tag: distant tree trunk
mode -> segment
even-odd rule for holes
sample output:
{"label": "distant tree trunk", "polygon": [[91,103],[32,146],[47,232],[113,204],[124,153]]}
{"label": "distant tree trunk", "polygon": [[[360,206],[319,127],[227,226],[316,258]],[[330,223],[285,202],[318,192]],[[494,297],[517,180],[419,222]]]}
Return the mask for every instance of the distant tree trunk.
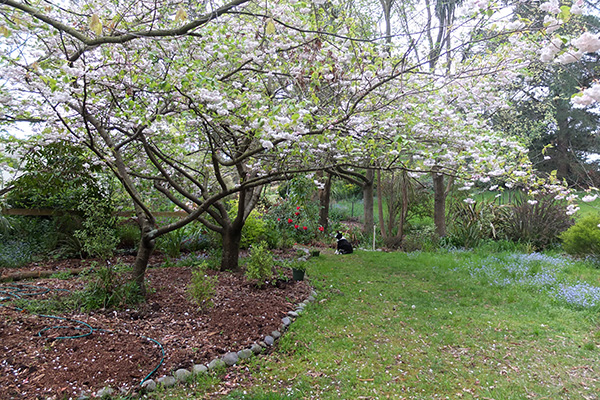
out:
{"label": "distant tree trunk", "polygon": [[328,232],[328,220],[330,203],[331,191],[332,175],[328,173],[325,182],[324,188],[319,190],[319,200],[320,204],[319,217],[319,225],[323,227]]}
{"label": "distant tree trunk", "polygon": [[374,224],[374,169],[367,169],[363,185],[363,196],[364,214],[364,218],[363,233],[367,234],[371,234]]}
{"label": "distant tree trunk", "polygon": [[447,192],[444,183],[444,175],[440,171],[440,166],[435,166],[432,171],[433,186],[434,192],[434,222],[438,236],[442,237],[446,236],[446,207],[445,205]]}
{"label": "distant tree trunk", "polygon": [[404,230],[406,222],[408,216],[409,194],[409,182],[407,172],[402,170],[401,191],[402,201],[401,210],[398,228],[398,232],[399,242],[402,243],[404,236]]}
{"label": "distant tree trunk", "polygon": [[388,237],[384,216],[383,211],[383,187],[381,179],[381,171],[377,170],[377,188],[378,210],[379,218],[380,232],[385,242]]}

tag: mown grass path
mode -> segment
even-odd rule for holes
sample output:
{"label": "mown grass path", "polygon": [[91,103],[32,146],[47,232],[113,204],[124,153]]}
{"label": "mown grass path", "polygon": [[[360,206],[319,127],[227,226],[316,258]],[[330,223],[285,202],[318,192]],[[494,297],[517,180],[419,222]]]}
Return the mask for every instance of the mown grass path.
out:
{"label": "mown grass path", "polygon": [[[322,255],[311,264],[309,276],[319,295],[316,303],[311,304],[280,341],[276,353],[250,365],[254,380],[261,383],[246,394],[239,392],[228,397],[232,399],[389,399],[483,398],[500,400],[513,399],[598,399],[600,392],[600,320],[598,310],[581,309],[561,303],[533,288],[528,289],[518,286],[496,286],[470,275],[465,264],[483,262],[484,257],[468,253],[438,253],[408,254],[358,251],[350,256]],[[586,277],[600,286],[600,271],[586,271]]]}

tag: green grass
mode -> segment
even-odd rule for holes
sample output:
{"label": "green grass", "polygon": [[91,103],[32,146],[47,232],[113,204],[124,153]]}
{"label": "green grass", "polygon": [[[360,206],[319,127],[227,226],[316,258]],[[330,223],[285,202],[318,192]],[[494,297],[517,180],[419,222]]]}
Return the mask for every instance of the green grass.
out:
{"label": "green grass", "polygon": [[[256,386],[246,394],[238,391],[227,399],[305,399],[405,398],[410,399],[463,398],[522,399],[526,398],[577,399],[595,398],[600,385],[598,372],[600,333],[598,310],[579,307],[562,302],[536,287],[489,284],[490,277],[471,275],[473,268],[487,263],[501,269],[502,257],[496,263],[490,256],[471,253],[426,253],[416,254],[358,252],[349,256],[322,255],[311,268],[310,276],[319,293],[317,302],[310,305],[307,313],[297,320],[280,341],[276,352],[268,358],[258,359],[251,369]],[[597,282],[600,274],[596,269],[576,263],[556,271],[559,280]],[[527,265],[527,273],[534,274],[542,269],[537,260]]]}

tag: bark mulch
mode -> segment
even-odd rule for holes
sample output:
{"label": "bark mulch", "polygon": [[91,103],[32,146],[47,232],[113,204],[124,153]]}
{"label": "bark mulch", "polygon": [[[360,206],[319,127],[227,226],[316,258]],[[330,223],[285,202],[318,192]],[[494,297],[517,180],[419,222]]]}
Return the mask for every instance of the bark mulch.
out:
{"label": "bark mulch", "polygon": [[[218,276],[217,293],[213,300],[215,306],[202,312],[189,298],[185,290],[191,279],[191,269],[186,267],[160,267],[161,259],[154,257],[147,275],[150,291],[146,301],[135,308],[55,315],[43,315],[26,312],[9,306],[0,306],[0,399],[19,399],[76,398],[84,392],[90,394],[108,385],[116,389],[127,388],[132,392],[137,391],[142,380],[156,368],[163,357],[159,342],[164,350],[164,362],[151,376],[155,379],[181,368],[190,369],[193,364],[206,364],[214,358],[231,351],[237,351],[248,347],[280,327],[282,318],[311,292],[306,282],[292,282],[290,272],[285,272],[290,281],[280,280],[277,285],[270,284],[261,289],[246,281],[242,273],[208,272]],[[44,278],[13,283],[49,288],[51,292],[35,295],[36,299],[67,296],[69,291],[79,290],[85,286],[85,278],[77,276],[68,279]],[[80,260],[31,264],[24,271],[63,271],[87,266]],[[0,270],[0,275],[17,272],[13,270]],[[76,338],[60,339],[67,336],[81,336]],[[34,292],[41,291],[27,287]]]}

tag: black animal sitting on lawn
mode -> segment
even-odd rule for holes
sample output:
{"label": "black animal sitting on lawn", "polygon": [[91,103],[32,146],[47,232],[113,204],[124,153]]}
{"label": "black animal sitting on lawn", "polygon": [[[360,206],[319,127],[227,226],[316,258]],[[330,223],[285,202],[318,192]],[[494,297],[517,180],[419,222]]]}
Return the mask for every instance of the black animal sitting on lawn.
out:
{"label": "black animal sitting on lawn", "polygon": [[338,231],[336,236],[337,242],[337,249],[336,254],[349,254],[353,253],[353,248],[350,242],[344,238],[342,234]]}

